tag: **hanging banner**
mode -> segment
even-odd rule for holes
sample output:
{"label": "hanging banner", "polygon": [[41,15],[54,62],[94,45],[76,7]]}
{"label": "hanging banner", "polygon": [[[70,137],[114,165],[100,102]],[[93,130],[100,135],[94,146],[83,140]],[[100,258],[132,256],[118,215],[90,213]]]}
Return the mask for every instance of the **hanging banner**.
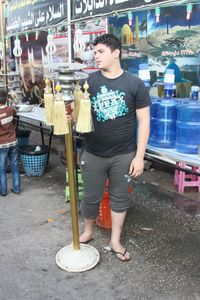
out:
{"label": "hanging banner", "polygon": [[8,4],[7,32],[7,34],[19,33],[24,31],[38,29],[42,27],[53,25],[61,22],[66,19],[67,13],[67,1],[61,0],[56,1],[52,0],[44,1],[46,0],[11,0]]}
{"label": "hanging banner", "polygon": [[174,0],[122,0],[74,0],[72,4],[72,19],[77,19],[91,16],[107,14],[111,13],[114,11],[122,10],[127,9],[137,9],[152,5],[152,4],[169,3],[174,2]]}

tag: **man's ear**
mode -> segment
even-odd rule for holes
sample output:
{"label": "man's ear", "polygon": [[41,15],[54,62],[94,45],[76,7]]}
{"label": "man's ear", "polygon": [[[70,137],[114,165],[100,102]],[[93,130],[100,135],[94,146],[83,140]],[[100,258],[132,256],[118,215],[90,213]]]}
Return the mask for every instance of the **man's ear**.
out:
{"label": "man's ear", "polygon": [[119,49],[115,49],[114,51],[113,49],[113,54],[115,58],[118,58],[120,55],[120,50]]}

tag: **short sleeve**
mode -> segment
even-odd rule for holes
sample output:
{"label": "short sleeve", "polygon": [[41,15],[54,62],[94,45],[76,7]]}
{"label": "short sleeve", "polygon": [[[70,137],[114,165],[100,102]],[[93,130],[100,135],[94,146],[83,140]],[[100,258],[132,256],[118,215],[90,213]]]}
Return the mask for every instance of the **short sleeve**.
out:
{"label": "short sleeve", "polygon": [[150,106],[151,102],[151,101],[148,89],[145,86],[142,80],[138,78],[138,87],[136,93],[136,109],[144,108],[145,107]]}

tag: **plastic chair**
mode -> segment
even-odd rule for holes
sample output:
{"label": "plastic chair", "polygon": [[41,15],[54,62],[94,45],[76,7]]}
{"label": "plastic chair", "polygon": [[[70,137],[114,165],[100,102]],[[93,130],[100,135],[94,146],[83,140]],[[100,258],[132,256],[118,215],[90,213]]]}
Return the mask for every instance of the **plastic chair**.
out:
{"label": "plastic chair", "polygon": [[[174,178],[174,185],[177,185],[178,187],[178,192],[183,193],[186,186],[187,187],[196,187],[198,188],[198,192],[200,192],[200,176],[192,174],[186,174],[187,171],[183,172],[185,171],[177,170],[176,168]],[[176,162],[176,166],[185,169],[186,167],[186,163],[182,162]],[[200,167],[194,166],[192,166],[192,171],[200,173]]]}

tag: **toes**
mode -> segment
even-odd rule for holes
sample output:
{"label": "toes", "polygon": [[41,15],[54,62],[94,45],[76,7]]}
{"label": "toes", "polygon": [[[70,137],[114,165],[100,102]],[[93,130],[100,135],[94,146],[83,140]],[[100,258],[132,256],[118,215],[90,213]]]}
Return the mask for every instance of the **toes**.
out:
{"label": "toes", "polygon": [[121,253],[116,253],[116,257],[121,260],[123,261],[127,261],[130,260],[130,254],[131,253],[127,252],[127,250],[123,250],[125,251]]}

